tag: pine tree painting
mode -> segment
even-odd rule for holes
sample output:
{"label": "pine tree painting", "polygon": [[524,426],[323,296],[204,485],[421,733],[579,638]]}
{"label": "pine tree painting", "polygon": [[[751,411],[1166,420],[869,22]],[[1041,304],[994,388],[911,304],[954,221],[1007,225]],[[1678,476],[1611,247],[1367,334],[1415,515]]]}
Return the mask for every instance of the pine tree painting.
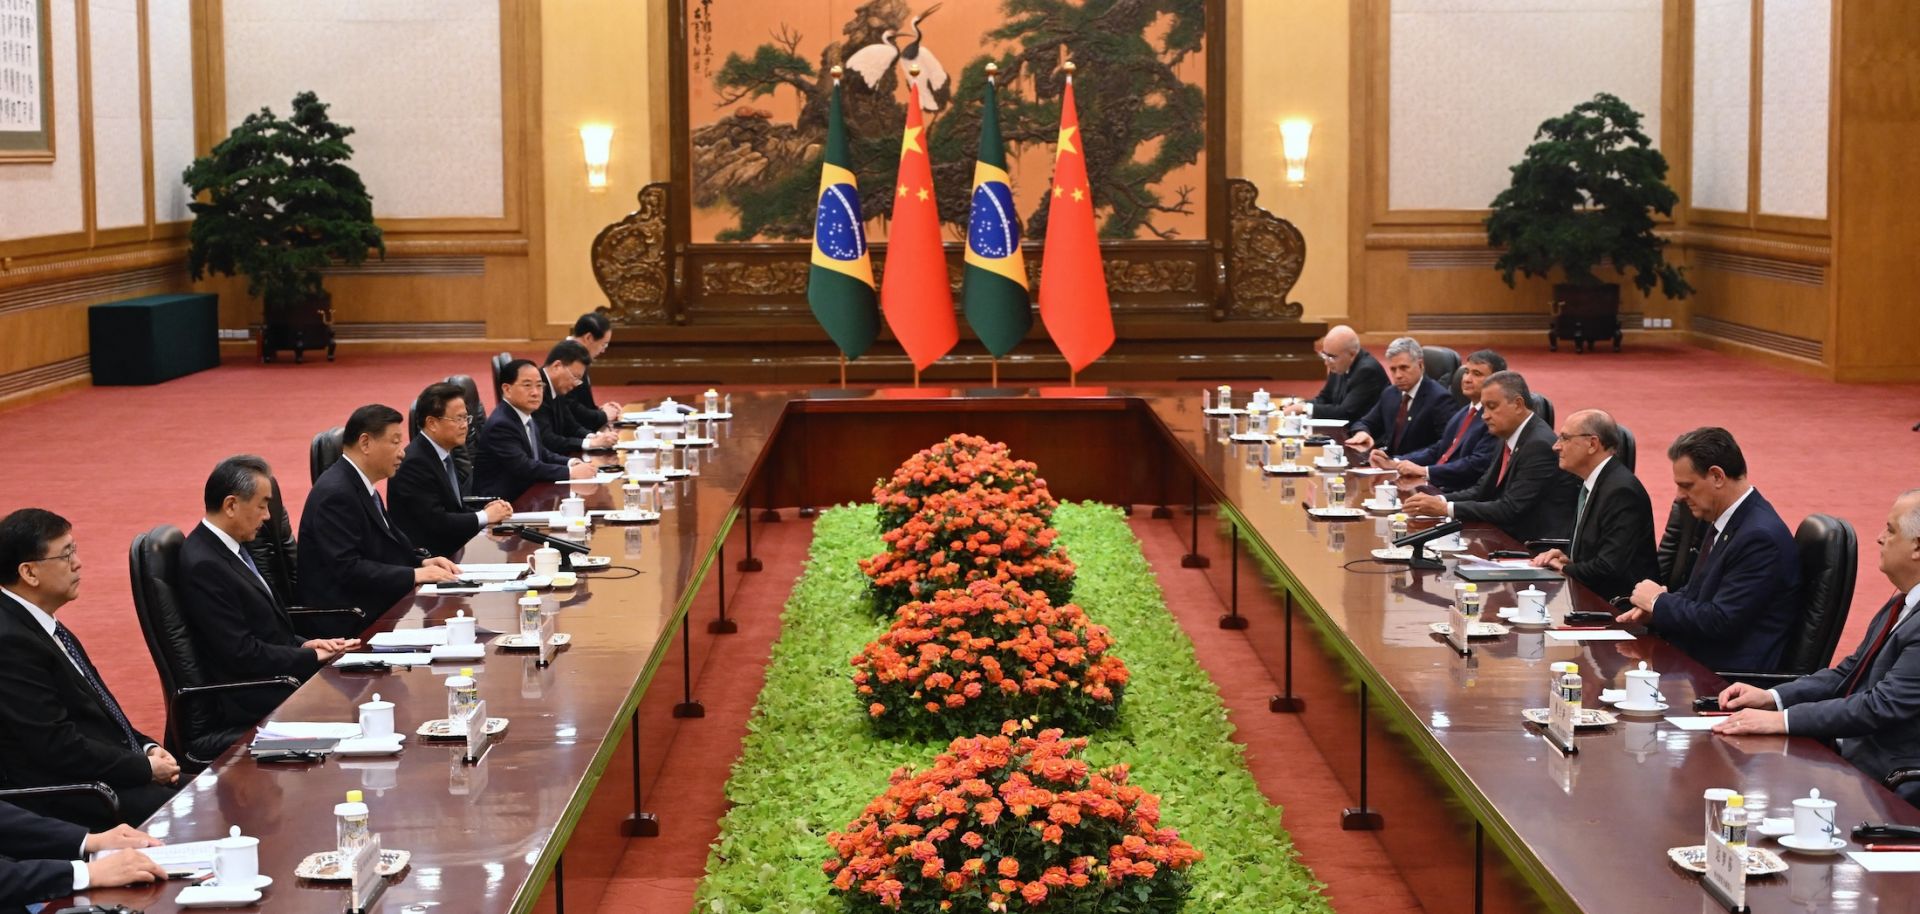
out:
{"label": "pine tree painting", "polygon": [[997,64],[1002,123],[1025,238],[1045,236],[1043,201],[1058,127],[1062,45],[1078,66],[1075,85],[1103,239],[1203,238],[1206,0],[702,0],[688,0],[692,178],[695,241],[792,241],[810,238],[832,66],[841,64],[852,159],[872,240],[882,241],[891,207],[910,64],[918,64],[941,219],[954,240],[964,232],[987,63]]}

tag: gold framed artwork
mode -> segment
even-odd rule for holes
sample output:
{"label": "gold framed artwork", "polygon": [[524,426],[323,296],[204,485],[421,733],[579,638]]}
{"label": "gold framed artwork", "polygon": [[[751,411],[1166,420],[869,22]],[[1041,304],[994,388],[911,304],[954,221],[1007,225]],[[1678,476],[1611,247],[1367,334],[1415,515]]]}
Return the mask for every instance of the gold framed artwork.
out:
{"label": "gold framed artwork", "polygon": [[54,145],[50,0],[0,0],[0,164],[50,162],[54,159]]}

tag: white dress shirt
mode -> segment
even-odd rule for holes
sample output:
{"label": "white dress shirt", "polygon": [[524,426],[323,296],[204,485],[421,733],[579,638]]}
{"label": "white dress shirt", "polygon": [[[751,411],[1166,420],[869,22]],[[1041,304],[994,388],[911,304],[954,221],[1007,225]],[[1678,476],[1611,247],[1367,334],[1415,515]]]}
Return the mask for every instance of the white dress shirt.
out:
{"label": "white dress shirt", "polygon": [[222,529],[203,518],[200,524],[218,538],[221,543],[255,574],[256,579],[271,593],[271,588],[260,574],[257,568],[249,559],[241,554],[241,545]]}

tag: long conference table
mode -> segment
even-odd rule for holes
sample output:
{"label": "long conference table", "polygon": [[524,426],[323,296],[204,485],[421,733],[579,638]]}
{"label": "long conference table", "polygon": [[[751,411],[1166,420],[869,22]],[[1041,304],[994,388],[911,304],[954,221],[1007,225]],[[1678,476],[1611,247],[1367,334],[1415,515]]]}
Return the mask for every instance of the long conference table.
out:
{"label": "long conference table", "polygon": [[[276,720],[349,721],[374,692],[394,702],[401,732],[445,715],[444,676],[473,665],[490,715],[511,723],[478,763],[463,761],[461,748],[412,739],[397,758],[336,759],[296,767],[257,763],[236,743],[145,825],[170,842],[215,839],[233,825],[261,840],[261,872],[275,879],[254,911],[333,912],[345,909],[344,887],[295,879],[297,862],[334,844],[333,804],[362,789],[384,846],[412,854],[374,910],[469,912],[594,910],[631,839],[705,824],[654,820],[645,798],[677,772],[662,770],[666,747],[679,727],[703,727],[695,686],[711,643],[732,631],[725,600],[731,576],[759,571],[752,526],[778,520],[777,509],[866,501],[873,483],[914,451],[956,431],[987,435],[1037,463],[1056,497],[1119,503],[1173,526],[1188,549],[1183,568],[1199,572],[1230,609],[1220,625],[1240,630],[1281,687],[1269,711],[1295,715],[1352,796],[1349,810],[1287,809],[1286,816],[1339,816],[1346,827],[1370,828],[1428,911],[1715,911],[1697,879],[1667,862],[1666,848],[1699,843],[1703,790],[1730,786],[1779,817],[1812,787],[1837,802],[1840,820],[1920,824],[1920,813],[1816,740],[1788,737],[1727,738],[1637,719],[1578,736],[1578,753],[1564,755],[1518,715],[1543,703],[1549,662],[1577,661],[1591,697],[1645,660],[1678,714],[1722,682],[1658,637],[1560,644],[1535,631],[1479,642],[1463,657],[1428,631],[1452,598],[1451,577],[1372,561],[1386,534],[1384,519],[1318,522],[1304,512],[1324,501],[1325,474],[1277,478],[1262,472],[1262,446],[1236,444],[1193,396],[1085,388],[1010,392],[928,389],[734,394],[735,419],[712,426],[718,446],[690,451],[699,475],[663,486],[664,520],[650,526],[595,525],[588,544],[614,564],[557,596],[557,628],[573,640],[545,669],[526,654],[491,653],[484,662],[362,673],[322,670],[271,716]],[[1920,911],[1917,877],[1871,874],[1845,858],[1787,855],[1789,872],[1749,883],[1752,911]],[[383,613],[367,632],[435,624],[463,609],[492,630],[517,630],[515,593],[410,597]],[[179,884],[90,892],[92,902],[172,912]],[[594,508],[616,507],[617,490],[548,485],[517,500],[519,510],[550,510],[572,487]],[[482,533],[459,558],[469,562],[523,561],[532,546]],[[1548,584],[1550,613],[1605,606],[1597,596],[1570,582]],[[1516,545],[1498,529],[1469,529],[1475,553]],[[1507,585],[1488,587],[1487,617],[1514,600]],[[1348,490],[1358,494],[1375,480],[1352,477]]]}

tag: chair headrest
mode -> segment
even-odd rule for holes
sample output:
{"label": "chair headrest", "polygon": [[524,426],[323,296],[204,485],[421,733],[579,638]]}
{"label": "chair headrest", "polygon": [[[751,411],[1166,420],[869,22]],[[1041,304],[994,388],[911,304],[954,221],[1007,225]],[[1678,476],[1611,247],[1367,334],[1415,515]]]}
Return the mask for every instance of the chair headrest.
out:
{"label": "chair headrest", "polygon": [[1802,620],[1799,636],[1789,642],[1784,663],[1788,672],[1805,674],[1826,666],[1831,658],[1852,600],[1857,562],[1857,537],[1853,527],[1844,519],[1824,514],[1811,514],[1796,529],[1794,538],[1800,564]]}

